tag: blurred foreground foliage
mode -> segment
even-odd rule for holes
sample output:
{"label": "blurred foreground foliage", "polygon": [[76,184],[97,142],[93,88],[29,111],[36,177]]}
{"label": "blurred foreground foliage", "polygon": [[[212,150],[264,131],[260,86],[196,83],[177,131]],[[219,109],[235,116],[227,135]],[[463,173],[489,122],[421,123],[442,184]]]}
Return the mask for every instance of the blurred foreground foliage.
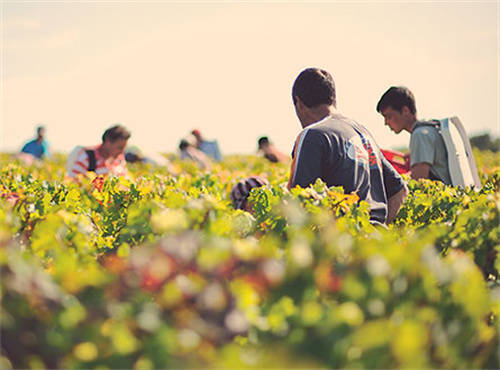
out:
{"label": "blurred foreground foliage", "polygon": [[[498,155],[476,151],[476,159],[481,170],[483,187],[480,191],[457,189],[429,181],[409,181],[410,194],[394,224],[386,228],[370,225],[367,204],[338,188],[328,188],[319,181],[308,189],[286,190],[288,168],[251,156],[232,156],[204,173],[190,162],[173,162],[177,174],[148,165],[133,165],[127,179],[99,179],[90,174],[76,182],[64,178],[64,155],[26,167],[8,155],[0,155],[0,226],[1,368],[272,368],[354,367],[359,368],[498,368],[500,293],[498,282],[499,258],[499,182]],[[231,208],[229,193],[233,185],[245,176],[266,175],[271,185],[251,191],[252,214]]]}

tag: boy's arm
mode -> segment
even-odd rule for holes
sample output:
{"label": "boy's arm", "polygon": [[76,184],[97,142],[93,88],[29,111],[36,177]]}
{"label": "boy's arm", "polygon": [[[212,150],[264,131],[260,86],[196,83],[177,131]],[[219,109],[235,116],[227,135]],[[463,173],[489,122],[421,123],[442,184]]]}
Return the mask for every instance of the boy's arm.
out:
{"label": "boy's arm", "polygon": [[410,175],[412,179],[429,178],[430,168],[434,161],[435,151],[435,140],[430,127],[423,127],[418,129],[417,129],[411,134],[410,141],[410,148],[411,170]]}
{"label": "boy's arm", "polygon": [[430,164],[428,163],[420,162],[422,163],[417,163],[412,166],[410,174],[411,178],[417,180],[423,178],[429,178],[430,168]]}

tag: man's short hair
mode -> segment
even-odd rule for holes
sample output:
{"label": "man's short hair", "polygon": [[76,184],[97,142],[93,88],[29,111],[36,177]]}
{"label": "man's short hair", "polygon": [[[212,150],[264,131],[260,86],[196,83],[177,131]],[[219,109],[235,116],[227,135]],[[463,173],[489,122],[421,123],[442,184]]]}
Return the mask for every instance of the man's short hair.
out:
{"label": "man's short hair", "polygon": [[107,129],[104,133],[102,137],[102,142],[109,141],[114,142],[122,139],[127,140],[130,138],[131,134],[124,126],[120,125],[116,125]]}
{"label": "man's short hair", "polygon": [[292,97],[294,105],[296,104],[296,98],[298,97],[308,108],[312,108],[324,104],[336,106],[336,96],[335,85],[332,75],[325,70],[317,68],[309,68],[302,71],[297,77],[293,85],[292,92]]}
{"label": "man's short hair", "polygon": [[389,107],[400,112],[401,112],[403,107],[407,106],[412,114],[416,114],[416,104],[414,96],[412,92],[407,88],[403,86],[392,86],[383,94],[378,103],[376,108],[377,112],[382,113],[382,111]]}

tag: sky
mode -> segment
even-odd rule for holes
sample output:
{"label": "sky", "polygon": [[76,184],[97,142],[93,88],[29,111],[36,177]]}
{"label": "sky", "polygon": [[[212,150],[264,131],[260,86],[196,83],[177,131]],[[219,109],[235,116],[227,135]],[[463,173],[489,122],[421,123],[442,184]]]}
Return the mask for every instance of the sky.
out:
{"label": "sky", "polygon": [[18,1],[0,0],[1,49],[0,80],[0,151],[15,151],[34,136],[36,126],[43,123],[52,151],[68,152],[77,145],[97,145],[105,129],[119,122],[133,132],[129,143],[147,151],[175,152],[180,139],[196,127],[209,139],[217,139],[223,153],[255,153],[257,139],[264,134],[279,148],[289,153],[301,128],[294,110],[290,91],[295,77],[308,66],[328,69],[335,81],[339,111],[369,128],[382,148],[406,147],[409,140],[408,132],[396,135],[385,126],[375,108],[380,96],[392,85],[405,85],[415,94],[419,118],[442,118],[455,115],[459,117],[470,135],[487,132],[495,136],[500,135],[499,110],[499,1],[394,2],[262,1]]}

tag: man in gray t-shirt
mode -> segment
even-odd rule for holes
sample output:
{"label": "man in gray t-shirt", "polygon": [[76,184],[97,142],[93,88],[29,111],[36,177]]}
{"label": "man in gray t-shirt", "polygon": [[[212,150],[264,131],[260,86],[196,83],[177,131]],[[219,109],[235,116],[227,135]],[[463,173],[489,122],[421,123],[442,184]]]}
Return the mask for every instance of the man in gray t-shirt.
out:
{"label": "man in gray t-shirt", "polygon": [[451,180],[448,168],[448,161],[446,147],[443,139],[437,130],[437,121],[418,121],[415,100],[411,91],[405,87],[391,87],[382,96],[377,105],[377,111],[384,117],[385,123],[397,134],[404,130],[411,134],[410,143],[410,154],[411,176],[414,179],[427,178],[441,181],[447,185],[451,185]]}
{"label": "man in gray t-shirt", "polygon": [[336,94],[333,78],[327,71],[315,68],[308,68],[300,73],[293,85],[292,96],[297,116],[303,128],[296,140],[292,155],[293,159],[288,186],[289,189],[296,186],[306,187],[312,184],[319,178],[329,186],[343,186],[345,193],[355,193],[370,205],[370,221],[376,224],[390,223],[395,217],[407,193],[407,189],[401,177],[384,157],[371,134],[364,126],[340,114],[336,108]]}

